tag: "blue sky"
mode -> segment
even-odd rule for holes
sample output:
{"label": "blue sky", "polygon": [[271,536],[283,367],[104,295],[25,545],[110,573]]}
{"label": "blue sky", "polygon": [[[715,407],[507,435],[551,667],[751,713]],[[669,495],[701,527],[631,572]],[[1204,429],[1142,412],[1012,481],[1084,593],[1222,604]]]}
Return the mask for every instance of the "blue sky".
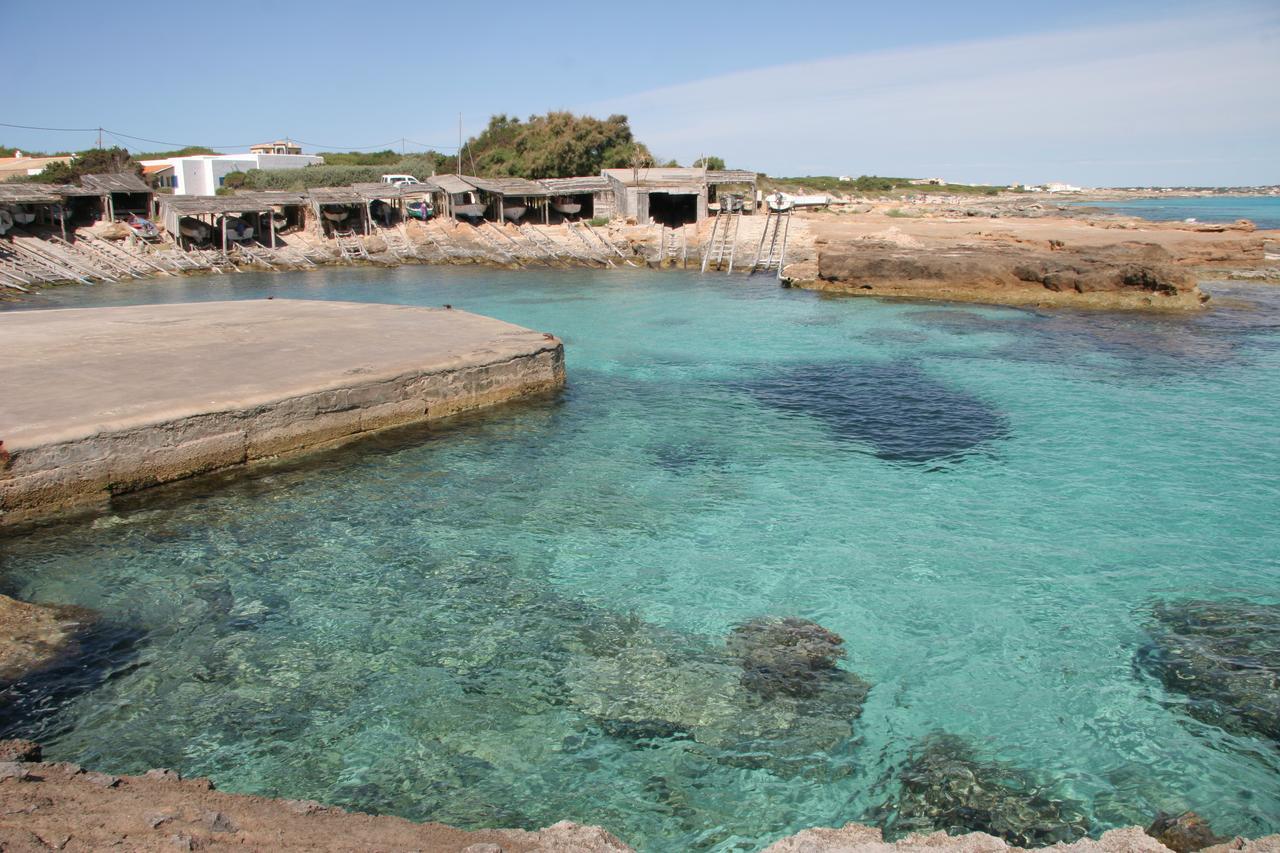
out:
{"label": "blue sky", "polygon": [[[702,153],[718,154],[734,165],[779,174],[852,174],[937,175],[958,181],[1069,181],[1086,184],[1280,182],[1280,6],[1273,2],[899,2],[690,2],[344,3],[320,0],[311,3],[173,4],[131,17],[90,2],[6,5],[0,51],[9,67],[29,70],[0,100],[0,122],[60,128],[103,128],[164,143],[205,144],[231,149],[285,135],[324,148],[399,147],[401,138],[440,147],[456,145],[459,112],[469,135],[497,111],[524,116],[552,109],[628,114],[637,133],[658,155],[688,162]],[[0,142],[31,148],[81,148],[93,144],[94,131],[56,132],[0,127]],[[110,135],[137,151],[166,146]]]}

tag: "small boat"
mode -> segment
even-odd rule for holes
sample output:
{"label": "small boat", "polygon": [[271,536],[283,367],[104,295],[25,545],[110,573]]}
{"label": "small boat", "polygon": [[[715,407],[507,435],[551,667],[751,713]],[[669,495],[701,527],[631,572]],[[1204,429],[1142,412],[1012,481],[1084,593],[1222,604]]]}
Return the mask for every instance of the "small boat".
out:
{"label": "small boat", "polygon": [[225,218],[225,232],[228,240],[241,241],[252,239],[254,235],[254,229],[244,219],[234,216],[229,216]]}
{"label": "small boat", "polygon": [[451,206],[454,215],[471,219],[478,219],[483,218],[487,206],[482,203],[474,192],[459,193],[451,198],[456,200]]}
{"label": "small boat", "polygon": [[434,214],[433,205],[427,201],[418,201],[416,202],[410,202],[407,206],[407,211],[410,217],[419,220],[425,221],[431,218]]}
{"label": "small boat", "polygon": [[180,235],[198,243],[203,243],[208,239],[210,232],[209,226],[194,219],[188,218],[184,218],[179,223],[179,231]]}
{"label": "small boat", "polygon": [[273,230],[277,231],[281,231],[288,227],[288,220],[284,213],[280,211],[274,211],[271,215],[271,221]]}
{"label": "small boat", "polygon": [[553,200],[552,205],[553,210],[566,216],[571,216],[579,214],[582,209],[582,204],[573,201],[570,197],[560,197]]}
{"label": "small boat", "polygon": [[528,205],[503,205],[503,218],[516,223],[520,218],[524,216],[528,209]]}
{"label": "small boat", "polygon": [[347,219],[350,211],[345,208],[340,208],[336,210],[329,208],[323,208],[322,213],[323,217],[333,222],[341,222]]}
{"label": "small boat", "polygon": [[144,239],[154,239],[159,237],[159,229],[149,220],[131,213],[124,221],[133,234]]}
{"label": "small boat", "polygon": [[0,235],[4,234],[12,228],[14,223],[13,217],[10,211],[6,209],[0,209]]}
{"label": "small boat", "polygon": [[16,225],[30,225],[35,219],[35,213],[23,206],[14,207],[13,214],[13,219]]}
{"label": "small boat", "polygon": [[483,218],[486,207],[483,203],[470,203],[468,204],[457,204],[453,206],[453,210],[456,216],[474,219]]}

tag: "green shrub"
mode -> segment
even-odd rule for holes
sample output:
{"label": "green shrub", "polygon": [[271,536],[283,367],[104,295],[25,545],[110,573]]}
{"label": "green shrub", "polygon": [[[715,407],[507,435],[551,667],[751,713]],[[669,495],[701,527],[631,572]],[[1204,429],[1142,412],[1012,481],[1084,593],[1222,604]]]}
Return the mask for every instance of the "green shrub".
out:
{"label": "green shrub", "polygon": [[610,221],[608,217],[595,217],[588,221],[592,227],[605,227]]}

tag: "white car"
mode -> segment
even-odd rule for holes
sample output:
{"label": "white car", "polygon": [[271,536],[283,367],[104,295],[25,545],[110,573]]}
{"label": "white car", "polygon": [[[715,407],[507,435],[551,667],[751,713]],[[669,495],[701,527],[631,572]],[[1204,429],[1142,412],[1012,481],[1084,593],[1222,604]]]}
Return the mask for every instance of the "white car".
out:
{"label": "white car", "polygon": [[417,178],[411,175],[382,175],[381,182],[399,187],[409,185],[417,185],[421,183]]}

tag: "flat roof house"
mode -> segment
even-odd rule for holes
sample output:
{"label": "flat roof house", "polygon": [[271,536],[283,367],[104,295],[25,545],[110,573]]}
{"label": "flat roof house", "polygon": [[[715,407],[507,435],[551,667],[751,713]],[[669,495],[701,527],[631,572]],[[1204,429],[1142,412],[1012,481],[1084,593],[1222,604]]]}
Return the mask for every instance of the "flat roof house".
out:
{"label": "flat roof house", "polygon": [[746,205],[745,212],[753,210],[757,178],[756,173],[742,170],[709,170],[698,167],[677,168],[655,167],[606,169],[602,173],[614,187],[617,204],[616,216],[642,223],[650,221],[671,227],[701,222],[708,217],[708,205],[714,201],[717,187],[732,184],[749,188],[752,204]]}
{"label": "flat roof house", "polygon": [[[157,188],[170,188],[174,195],[214,195],[229,173],[257,169],[290,169],[323,164],[323,157],[296,153],[279,153],[256,150],[242,154],[196,155],[142,161],[144,172]],[[270,143],[253,147],[255,149],[291,145],[286,143]]]}

